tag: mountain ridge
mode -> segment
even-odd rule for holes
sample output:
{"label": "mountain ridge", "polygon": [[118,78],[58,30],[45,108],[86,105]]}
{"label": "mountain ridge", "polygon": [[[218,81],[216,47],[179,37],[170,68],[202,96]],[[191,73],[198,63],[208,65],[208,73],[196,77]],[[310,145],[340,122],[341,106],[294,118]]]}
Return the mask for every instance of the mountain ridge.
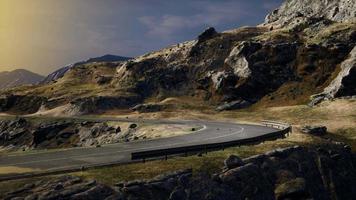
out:
{"label": "mountain ridge", "polygon": [[14,87],[30,84],[34,84],[38,83],[44,78],[43,76],[32,72],[25,69],[16,69],[12,71],[6,71],[0,72],[0,90],[3,89],[8,89]]}
{"label": "mountain ridge", "polygon": [[[355,68],[353,62],[345,62],[356,55],[351,52],[356,43],[356,22],[348,19],[350,15],[344,15],[348,20],[333,20],[324,16],[318,7],[325,7],[324,2],[313,1],[312,6],[317,7],[307,15],[295,15],[290,22],[288,17],[285,25],[278,26],[273,20],[256,27],[244,27],[219,33],[213,28],[209,28],[202,33],[194,40],[181,43],[125,61],[114,63],[107,62],[93,63],[81,63],[67,71],[63,76],[55,81],[24,90],[16,89],[2,94],[0,101],[0,107],[4,111],[12,111],[27,112],[28,107],[24,104],[24,100],[29,98],[36,102],[37,107],[31,107],[31,112],[48,111],[61,107],[62,112],[69,114],[84,114],[115,109],[126,109],[141,103],[159,104],[169,98],[188,98],[190,102],[201,102],[206,106],[222,108],[227,110],[244,108],[250,106],[265,106],[306,104],[310,102],[311,96],[323,92],[337,77],[341,79],[333,90],[338,96],[351,95],[355,92],[355,85],[352,73],[344,73],[346,76],[338,76],[341,70],[340,65],[351,63],[345,70],[353,72]],[[279,10],[288,13],[297,11],[285,5],[294,4],[300,4],[295,0],[289,0],[284,3]],[[341,5],[335,2],[349,2],[344,0],[334,1],[329,1],[330,6]],[[8,103],[8,98],[12,98],[13,104]],[[278,15],[279,11],[271,15]]]}
{"label": "mountain ridge", "polygon": [[90,58],[86,60],[77,62],[76,63],[65,65],[67,66],[62,67],[51,73],[40,82],[42,84],[47,84],[51,82],[51,81],[55,81],[63,77],[66,72],[77,65],[89,63],[94,62],[110,62],[125,61],[131,59],[130,57],[119,56],[110,54],[105,54],[105,55],[98,57]]}

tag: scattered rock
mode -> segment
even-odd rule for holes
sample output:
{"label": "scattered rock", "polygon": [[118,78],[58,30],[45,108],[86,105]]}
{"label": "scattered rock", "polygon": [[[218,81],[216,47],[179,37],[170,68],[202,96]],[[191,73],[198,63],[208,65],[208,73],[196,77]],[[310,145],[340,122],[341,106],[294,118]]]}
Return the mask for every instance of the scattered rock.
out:
{"label": "scattered rock", "polygon": [[156,112],[161,111],[163,106],[158,104],[139,104],[135,106],[130,110],[141,112],[141,113]]}
{"label": "scattered rock", "polygon": [[100,85],[102,85],[110,83],[113,78],[114,77],[108,76],[99,76],[97,77],[96,78],[96,82]]}
{"label": "scattered rock", "polygon": [[133,123],[134,124],[130,124],[129,127],[130,129],[134,129],[138,127],[138,125]]}
{"label": "scattered rock", "polygon": [[241,158],[238,158],[240,157],[234,155],[230,155],[224,162],[225,167],[228,169],[230,169],[238,167],[244,165],[244,163]]}
{"label": "scattered rock", "polygon": [[233,110],[245,108],[250,106],[251,104],[250,102],[243,100],[236,100],[238,101],[228,102],[230,103],[225,103],[217,107],[216,110],[217,111]]}
{"label": "scattered rock", "polygon": [[321,136],[325,135],[327,132],[327,127],[325,126],[308,126],[310,125],[302,127],[302,129],[301,129],[303,133],[312,134],[312,135]]}

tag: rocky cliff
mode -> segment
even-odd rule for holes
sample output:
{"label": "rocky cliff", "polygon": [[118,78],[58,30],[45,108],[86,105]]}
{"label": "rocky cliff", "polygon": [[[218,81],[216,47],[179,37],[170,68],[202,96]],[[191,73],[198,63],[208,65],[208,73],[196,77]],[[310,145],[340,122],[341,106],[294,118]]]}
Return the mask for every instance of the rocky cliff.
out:
{"label": "rocky cliff", "polygon": [[275,10],[266,17],[265,23],[274,25],[278,27],[290,26],[292,24],[298,24],[309,21],[310,18],[322,18],[336,22],[340,22],[355,21],[356,13],[356,3],[352,0],[286,0],[281,7]]}
{"label": "rocky cliff", "polygon": [[[103,62],[99,63],[81,64],[62,77],[58,81],[26,89],[15,89],[2,94],[0,100],[0,110],[7,112],[33,113],[39,111],[46,111],[60,107],[64,113],[83,114],[119,108],[128,108],[148,100],[158,102],[171,97],[179,97],[189,98],[193,101],[199,100],[210,106],[216,106],[218,110],[226,110],[242,108],[255,104],[259,106],[290,105],[308,103],[313,95],[321,93],[329,87],[337,96],[350,95],[355,95],[355,82],[353,68],[353,51],[356,41],[355,3],[345,0],[323,1],[307,1],[288,0],[277,10],[272,12],[267,18],[266,23],[255,27],[244,27],[219,33],[213,28],[208,28],[194,40],[174,45],[124,62],[112,63]],[[35,102],[30,110],[22,103],[25,99]],[[14,102],[8,99],[15,98]]]}

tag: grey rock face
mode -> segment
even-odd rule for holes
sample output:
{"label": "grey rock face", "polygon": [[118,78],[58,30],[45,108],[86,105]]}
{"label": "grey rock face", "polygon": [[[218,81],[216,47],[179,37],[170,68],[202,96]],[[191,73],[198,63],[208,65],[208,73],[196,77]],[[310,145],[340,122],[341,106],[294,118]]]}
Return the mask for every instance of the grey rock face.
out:
{"label": "grey rock face", "polygon": [[280,8],[275,10],[266,17],[265,23],[270,24],[281,27],[290,25],[298,21],[300,22],[308,20],[308,18],[325,18],[333,21],[342,22],[346,21],[355,20],[356,16],[356,3],[352,0],[286,0]]}
{"label": "grey rock face", "polygon": [[313,106],[318,104],[324,100],[333,99],[338,97],[347,96],[351,96],[356,95],[356,47],[354,47],[346,60],[342,62],[340,66],[341,70],[335,79],[326,87],[322,93],[312,96],[312,100],[309,105]]}
{"label": "grey rock face", "polygon": [[242,42],[242,43],[233,48],[233,49],[230,53],[230,54],[225,60],[225,64],[229,66],[233,69],[235,75],[239,77],[240,78],[248,78],[251,74],[251,70],[249,66],[249,62],[246,57],[246,56],[250,55],[255,52],[262,47],[260,43],[248,42]]}
{"label": "grey rock face", "polygon": [[348,59],[347,59],[343,62],[342,62],[340,67],[341,69],[340,73],[338,75],[328,87],[324,89],[324,94],[332,98],[342,96],[349,96],[356,95],[356,47],[354,47],[352,51],[350,53]]}
{"label": "grey rock face", "polygon": [[247,101],[243,100],[236,100],[238,101],[228,102],[230,103],[225,103],[217,107],[216,110],[217,111],[233,110],[245,108],[251,105],[251,103]]}
{"label": "grey rock face", "polygon": [[138,102],[140,101],[140,97],[134,96],[95,96],[93,97],[78,98],[70,102],[70,107],[66,112],[69,114],[75,115],[79,115],[91,113],[100,112],[104,110],[112,109],[120,107],[121,108],[128,108],[134,105]]}

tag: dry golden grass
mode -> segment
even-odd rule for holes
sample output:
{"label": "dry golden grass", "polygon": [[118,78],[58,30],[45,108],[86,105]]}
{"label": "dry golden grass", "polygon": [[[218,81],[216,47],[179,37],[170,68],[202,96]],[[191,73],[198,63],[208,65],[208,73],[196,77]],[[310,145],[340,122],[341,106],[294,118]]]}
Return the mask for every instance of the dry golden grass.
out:
{"label": "dry golden grass", "polygon": [[27,173],[37,171],[36,169],[28,168],[24,168],[13,166],[1,166],[0,169],[0,175],[7,174],[25,173]]}

